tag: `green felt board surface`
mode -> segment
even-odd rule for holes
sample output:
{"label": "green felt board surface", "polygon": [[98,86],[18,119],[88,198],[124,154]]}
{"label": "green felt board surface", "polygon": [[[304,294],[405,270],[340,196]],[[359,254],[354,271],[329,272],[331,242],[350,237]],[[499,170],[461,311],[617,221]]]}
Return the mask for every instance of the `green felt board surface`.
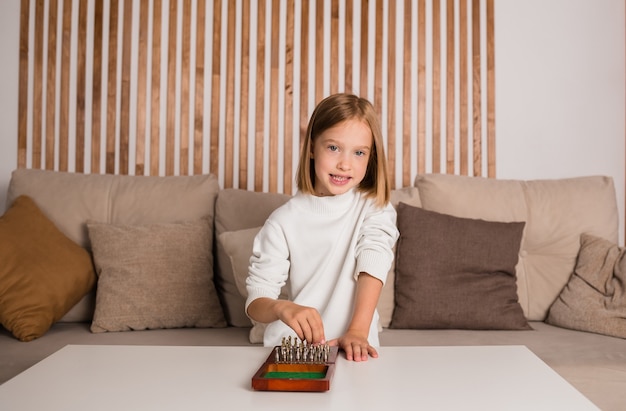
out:
{"label": "green felt board surface", "polygon": [[289,372],[271,371],[264,374],[263,378],[291,379],[324,379],[326,372]]}

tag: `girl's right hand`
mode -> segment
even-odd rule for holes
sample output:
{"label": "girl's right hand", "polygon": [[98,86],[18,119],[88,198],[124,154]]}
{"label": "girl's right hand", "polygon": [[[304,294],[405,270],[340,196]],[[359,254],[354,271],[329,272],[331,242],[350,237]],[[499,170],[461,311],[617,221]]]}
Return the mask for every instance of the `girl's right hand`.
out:
{"label": "girl's right hand", "polygon": [[284,300],[276,300],[274,306],[275,312],[279,319],[291,328],[301,340],[305,340],[310,344],[325,344],[325,340],[324,329],[322,319],[319,313],[315,308],[296,304],[290,301]]}

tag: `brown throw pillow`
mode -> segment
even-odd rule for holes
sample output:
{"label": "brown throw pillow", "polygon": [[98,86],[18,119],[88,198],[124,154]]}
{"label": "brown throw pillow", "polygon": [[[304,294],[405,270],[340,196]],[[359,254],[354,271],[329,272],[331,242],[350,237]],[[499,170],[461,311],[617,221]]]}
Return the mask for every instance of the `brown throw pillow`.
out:
{"label": "brown throw pillow", "polygon": [[390,328],[431,329],[453,328],[458,329],[492,329],[525,330],[530,328],[518,301],[515,270],[525,222],[496,222],[456,217],[426,210],[401,203],[398,207],[398,226],[400,237],[397,246],[395,294],[396,303]]}
{"label": "brown throw pillow", "polygon": [[20,195],[0,219],[0,323],[21,341],[29,341],[42,336],[57,321],[64,315],[85,295],[93,288],[96,279],[91,258],[88,252],[64,235],[41,211],[30,197]]}
{"label": "brown throw pillow", "polygon": [[208,220],[204,219],[195,222],[169,223],[134,226],[97,223],[87,223],[98,277],[95,312],[91,328],[92,332],[119,331],[188,327],[224,327],[226,323],[213,281],[212,234]]}
{"label": "brown throw pillow", "polygon": [[581,234],[581,246],[574,271],[568,282],[552,305],[549,312],[546,322],[560,327],[618,337],[626,339],[626,248],[622,248],[608,240],[588,234]]}

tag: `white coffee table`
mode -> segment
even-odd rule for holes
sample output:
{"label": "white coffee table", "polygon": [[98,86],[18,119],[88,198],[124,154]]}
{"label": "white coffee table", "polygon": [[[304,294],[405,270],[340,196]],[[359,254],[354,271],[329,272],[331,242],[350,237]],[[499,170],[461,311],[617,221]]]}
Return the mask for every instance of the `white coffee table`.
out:
{"label": "white coffee table", "polygon": [[261,347],[88,346],[84,345],[69,345],[0,386],[0,410],[291,410],[400,410],[405,409],[440,410],[598,410],[593,404],[524,346],[422,347],[381,347],[379,358],[360,363],[348,362],[343,357],[338,359],[330,391],[312,393],[253,391],[250,380],[271,350]]}

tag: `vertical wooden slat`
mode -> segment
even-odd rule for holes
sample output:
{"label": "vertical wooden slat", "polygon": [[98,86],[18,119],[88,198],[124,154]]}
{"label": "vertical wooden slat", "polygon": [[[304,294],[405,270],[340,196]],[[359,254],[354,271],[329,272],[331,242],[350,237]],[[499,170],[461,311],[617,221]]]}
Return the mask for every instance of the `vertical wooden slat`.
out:
{"label": "vertical wooden slat", "polygon": [[269,171],[269,192],[277,192],[278,164],[278,98],[279,55],[279,26],[280,4],[279,0],[272,0],[271,24],[270,63],[270,100],[269,137],[269,161],[268,165]]}
{"label": "vertical wooden slat", "polygon": [[495,23],[494,10],[494,0],[487,0],[487,20],[486,24],[487,50],[487,119],[487,138],[488,160],[487,158],[488,177],[492,178],[496,178],[496,158],[495,111],[495,38],[494,27]]}
{"label": "vertical wooden slat", "polygon": [[455,167],[455,108],[455,18],[454,0],[447,0],[446,13],[446,173],[454,175]]}
{"label": "vertical wooden slat", "polygon": [[315,22],[316,20],[315,41],[315,64],[314,62],[315,70],[315,87],[316,105],[324,96],[323,80],[325,68],[324,55],[324,1],[316,1]]}
{"label": "vertical wooden slat", "polygon": [[339,88],[339,21],[339,5],[338,0],[331,0],[330,43],[330,93],[333,94],[337,93]]}
{"label": "vertical wooden slat", "polygon": [[473,89],[473,176],[482,176],[482,128],[481,119],[482,115],[481,104],[481,61],[480,38],[480,0],[472,0],[472,55]]}
{"label": "vertical wooden slat", "polygon": [[84,172],[85,150],[85,104],[86,82],[86,45],[88,0],[79,0],[78,35],[77,43],[76,102],[76,126],[75,134],[76,138],[75,149],[75,171],[80,173]]}
{"label": "vertical wooden slat", "polygon": [[220,73],[221,59],[221,9],[222,7],[221,0],[215,0],[213,10],[213,44],[212,59],[211,114],[210,137],[210,173],[218,176],[219,164],[219,124],[220,102],[220,87],[221,77]]}
{"label": "vertical wooden slat", "polygon": [[191,39],[191,0],[183,0],[181,63],[180,112],[179,162],[180,165],[179,170],[179,175],[189,175],[189,130],[190,84],[190,59],[191,53],[190,49]]}
{"label": "vertical wooden slat", "polygon": [[206,1],[198,1],[197,5],[196,42],[195,78],[194,129],[194,174],[201,174],[203,170],[203,145],[204,105],[204,97],[205,45],[206,15]]}
{"label": "vertical wooden slat", "polygon": [[47,60],[46,98],[46,126],[45,149],[45,169],[50,170],[54,170],[55,133],[56,73],[56,55],[57,33],[57,25],[58,5],[57,0],[50,0],[49,5],[47,51],[48,51]]}
{"label": "vertical wooden slat", "polygon": [[424,174],[426,171],[426,21],[425,0],[418,0],[418,32],[417,30],[418,66],[418,154],[418,174]]}
{"label": "vertical wooden slat", "polygon": [[102,98],[102,68],[103,34],[103,0],[96,0],[94,8],[94,31],[93,48],[92,99],[91,130],[91,173],[100,173],[101,140]]}
{"label": "vertical wooden slat", "polygon": [[71,37],[71,30],[72,0],[64,0],[63,4],[62,25],[61,65],[60,89],[59,136],[59,171],[68,171],[69,139],[69,93],[70,81],[69,77],[70,67]]}
{"label": "vertical wooden slat", "polygon": [[377,0],[376,4],[375,29],[375,49],[374,53],[375,57],[374,68],[374,92],[373,103],[380,119],[382,116],[382,86],[383,50],[383,7],[382,0]]}
{"label": "vertical wooden slat", "polygon": [[360,47],[360,89],[359,94],[363,97],[368,97],[368,61],[369,41],[368,37],[369,33],[369,18],[368,14],[369,4],[369,0],[362,0],[361,5],[361,12],[360,21],[361,25],[360,36],[361,40]]}
{"label": "vertical wooden slat", "polygon": [[[387,121],[388,125],[387,146],[386,154],[388,161],[388,169],[389,177],[393,187],[395,188],[396,165],[396,134],[397,130],[395,117],[396,79],[396,33],[395,29],[396,13],[396,1],[391,1],[388,5],[388,67],[387,84],[388,88],[387,95]],[[377,12],[382,15],[382,9]]]}
{"label": "vertical wooden slat", "polygon": [[256,126],[255,133],[255,148],[254,171],[254,187],[255,191],[263,191],[263,164],[264,142],[264,128],[265,126],[264,115],[265,71],[265,13],[265,0],[258,0],[257,41],[256,85],[256,105],[255,122]]}
{"label": "vertical wooden slat", "polygon": [[432,172],[437,173],[441,172],[441,96],[441,72],[440,49],[441,36],[440,35],[441,26],[440,21],[440,0],[433,0],[432,7],[432,92]]}
{"label": "vertical wooden slat", "polygon": [[299,139],[301,147],[307,129],[309,113],[308,103],[309,89],[309,60],[308,56],[309,48],[309,0],[302,0],[301,19],[301,35],[300,68],[300,134]]}
{"label": "vertical wooden slat", "polygon": [[410,148],[411,142],[411,106],[413,87],[411,82],[412,64],[412,52],[413,48],[412,39],[412,1],[404,1],[404,40],[403,50],[404,54],[403,67],[403,101],[402,118],[403,124],[402,177],[402,186],[409,186],[411,175],[411,152]]}
{"label": "vertical wooden slat", "polygon": [[467,0],[460,1],[459,14],[459,70],[460,74],[459,85],[459,136],[460,156],[459,171],[461,175],[468,175],[468,134],[469,130],[468,125],[468,89],[469,85],[468,80],[468,49]]}
{"label": "vertical wooden slat", "polygon": [[283,155],[284,159],[283,174],[283,193],[292,194],[293,172],[293,163],[292,159],[293,149],[293,74],[294,67],[293,65],[294,43],[294,0],[287,0],[286,7],[287,5],[286,16],[287,20],[286,25],[286,37],[285,42],[286,46],[285,55],[285,94],[284,98],[285,102],[284,135],[284,142]]}
{"label": "vertical wooden slat", "polygon": [[150,140],[150,175],[159,175],[160,161],[160,109],[161,105],[160,101],[161,95],[160,85],[161,81],[161,41],[162,19],[162,4],[161,0],[154,0],[153,9],[153,27],[152,44],[151,97]]}
{"label": "vertical wooden slat", "polygon": [[118,161],[119,161],[119,173],[123,175],[128,174],[129,168],[129,150],[130,128],[130,103],[131,81],[131,67],[132,25],[132,1],[124,0],[122,37],[123,36],[122,52],[121,75],[120,115],[120,129]]}
{"label": "vertical wooden slat", "polygon": [[345,5],[346,10],[345,23],[345,92],[349,93],[353,93],[353,39],[354,13],[353,0],[346,0]]}
{"label": "vertical wooden slat", "polygon": [[228,10],[227,27],[226,34],[227,32],[226,69],[226,108],[225,132],[224,149],[224,188],[233,188],[234,148],[234,117],[235,95],[234,97],[235,75],[234,71],[235,69],[235,10],[234,5],[229,5]]}
{"label": "vertical wooden slat", "polygon": [[248,173],[248,134],[249,130],[248,117],[249,113],[248,106],[249,102],[250,50],[250,0],[243,0],[242,5],[241,61],[241,90],[239,148],[239,188],[243,189],[247,189]]}
{"label": "vertical wooden slat", "polygon": [[29,61],[28,57],[29,53],[29,24],[30,4],[29,0],[22,0],[20,7],[20,16],[19,65],[19,76],[18,117],[18,138],[17,151],[18,167],[22,168],[26,167],[27,153],[27,131],[28,109],[28,71]]}
{"label": "vertical wooden slat", "polygon": [[136,111],[137,119],[136,129],[135,170],[135,175],[145,175],[145,145],[147,137],[146,134],[146,110],[147,100],[146,96],[148,79],[147,74],[148,27],[149,19],[149,0],[141,0],[139,15],[138,63],[137,64],[137,107]]}
{"label": "vertical wooden slat", "polygon": [[118,25],[118,0],[111,0],[110,7],[109,36],[108,78],[107,105],[106,130],[106,173],[112,174],[115,173],[116,144],[115,140],[116,126],[116,105],[117,83],[117,75]]}
{"label": "vertical wooden slat", "polygon": [[177,41],[177,28],[178,0],[170,0],[169,6],[168,37],[167,82],[166,91],[166,102],[165,151],[165,175],[174,175],[175,134],[176,102],[176,77]]}
{"label": "vertical wooden slat", "polygon": [[[33,108],[31,113],[33,124],[32,147],[32,167],[36,169],[41,168],[42,154],[42,136],[43,116],[45,112],[43,108],[43,79],[44,33],[44,12],[45,7],[44,0],[37,0],[35,14],[34,58],[33,99]],[[22,73],[26,73],[25,69],[29,66],[27,65],[20,69],[20,83],[22,80]],[[20,115],[20,119],[27,114],[25,112]],[[22,167],[26,164],[20,166],[18,160],[18,167]],[[27,157],[24,155],[24,162]]]}

